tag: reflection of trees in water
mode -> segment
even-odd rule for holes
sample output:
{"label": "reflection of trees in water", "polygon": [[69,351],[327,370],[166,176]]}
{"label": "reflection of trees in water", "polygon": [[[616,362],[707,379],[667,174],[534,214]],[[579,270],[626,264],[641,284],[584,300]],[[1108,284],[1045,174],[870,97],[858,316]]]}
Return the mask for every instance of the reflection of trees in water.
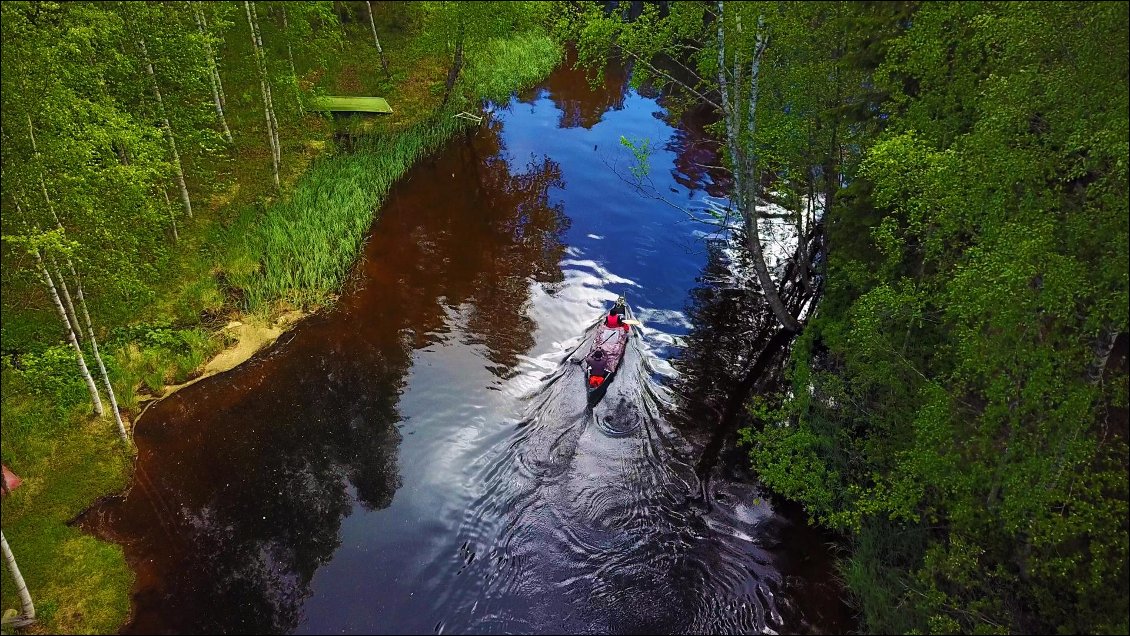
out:
{"label": "reflection of trees in water", "polygon": [[669,124],[676,129],[665,148],[675,153],[675,169],[671,173],[675,181],[689,190],[704,190],[713,197],[727,197],[732,189],[732,179],[730,173],[721,166],[720,142],[706,131],[706,127],[718,120],[718,115],[702,105],[687,111],[678,111],[678,117],[670,113],[667,118]]}
{"label": "reflection of trees in water", "polygon": [[409,329],[415,334],[414,346],[422,346],[446,332],[444,304],[453,308],[469,304],[465,329],[468,341],[486,344],[488,358],[497,365],[496,372],[503,375],[517,363],[517,356],[533,346],[533,324],[524,311],[530,295],[529,281],[556,282],[564,278],[558,264],[566,252],[562,237],[569,223],[561,204],[550,203],[550,189],[564,187],[560,165],[546,158],[528,163],[522,172],[513,172],[503,152],[500,121],[492,120],[432,162],[415,167],[409,181],[390,198],[368,255],[371,280],[366,293],[382,300],[382,310],[394,324],[386,333]]}
{"label": "reflection of trees in water", "polygon": [[517,362],[517,355],[535,345],[531,331],[534,326],[523,311],[529,298],[529,279],[547,283],[564,280],[558,264],[566,254],[562,236],[569,224],[562,205],[549,203],[549,188],[564,188],[560,165],[547,158],[528,165],[525,173],[511,174],[506,160],[496,152],[481,154],[479,180],[483,187],[482,213],[486,216],[488,239],[482,243],[483,256],[491,262],[474,281],[470,299],[472,306],[467,327],[469,333],[480,336],[489,349],[488,355],[505,378]]}
{"label": "reflection of trees in water", "polygon": [[193,388],[158,405],[146,420],[136,482],[124,500],[108,509],[104,529],[123,544],[139,572],[140,584],[129,632],[282,633],[296,628],[316,569],[331,559],[338,547],[341,522],[351,511],[354,498],[369,510],[388,507],[399,484],[397,459],[400,436],[395,405],[399,386],[411,360],[361,346],[349,355],[317,355],[315,342],[304,342],[224,381]]}
{"label": "reflection of trees in water", "polygon": [[707,262],[695,288],[691,291],[687,317],[694,327],[685,339],[685,346],[673,364],[681,372],[673,384],[681,411],[688,415],[688,423],[695,422],[712,427],[724,411],[728,397],[741,381],[744,369],[757,344],[754,340],[764,330],[767,318],[757,293],[734,283],[730,258],[741,255],[726,238],[707,242]]}
{"label": "reflection of trees in water", "polygon": [[[685,340],[686,346],[673,364],[681,373],[674,383],[679,407],[689,428],[710,434],[711,440],[703,458],[708,464],[713,461],[711,454],[719,451],[726,435],[732,433],[750,391],[770,390],[781,377],[775,370],[781,363],[792,336],[782,330],[761,295],[755,277],[740,272],[751,272],[750,257],[737,240],[716,239],[708,242],[708,260],[697,286],[692,290],[688,316],[694,327]],[[792,267],[787,267],[782,271],[787,282],[780,294],[790,310],[797,312],[806,299],[798,286],[792,283]]]}
{"label": "reflection of trees in water", "polygon": [[548,160],[531,163],[522,174],[512,174],[503,155],[496,122],[413,169],[394,190],[366,250],[360,284],[341,300],[338,310],[300,325],[291,341],[253,363],[188,389],[155,406],[142,426],[136,484],[123,499],[91,512],[88,518],[104,534],[122,543],[140,576],[131,631],[278,633],[295,630],[316,569],[331,559],[339,546],[341,521],[351,512],[354,499],[371,511],[389,506],[400,483],[397,462],[400,438],[396,405],[416,349],[444,332],[444,307],[469,304],[467,334],[486,345],[490,360],[507,369],[533,344],[530,321],[524,315],[530,280],[561,281],[562,234],[569,223],[560,206],[549,203],[549,188],[562,186],[560,165]]}
{"label": "reflection of trees in water", "polygon": [[[577,58],[575,51],[570,47],[563,62],[538,89],[526,92],[520,97],[527,103],[532,102],[543,89],[548,90],[555,104],[563,112],[557,124],[559,128],[581,128],[590,129],[599,122],[606,112],[623,108],[628,89],[628,75],[620,64],[610,64],[597,77],[583,68],[573,68]],[[594,78],[598,80],[596,87],[589,80]]]}

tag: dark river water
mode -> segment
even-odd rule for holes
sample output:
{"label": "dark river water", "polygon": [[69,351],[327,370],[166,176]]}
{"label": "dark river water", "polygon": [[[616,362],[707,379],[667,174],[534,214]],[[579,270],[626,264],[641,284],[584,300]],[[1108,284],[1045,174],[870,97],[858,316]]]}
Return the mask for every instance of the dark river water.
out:
{"label": "dark river water", "polygon": [[[582,72],[563,67],[537,88],[491,110],[486,120],[416,167],[393,189],[373,226],[352,280],[336,307],[309,318],[246,364],[184,389],[152,407],[138,423],[136,478],[127,493],[92,508],[80,521],[89,531],[122,544],[137,575],[129,633],[466,633],[836,632],[851,629],[824,536],[808,527],[801,513],[771,501],[744,469],[740,451],[703,463],[721,407],[766,312],[731,283],[728,242],[698,220],[725,205],[724,190],[704,166],[719,162],[695,115],[673,122],[658,100],[628,88],[623,71],[609,71],[602,86],[591,88]],[[631,339],[623,366],[600,402],[589,407],[579,366],[569,361],[590,337],[599,314],[622,294],[643,324]],[[637,192],[621,136],[649,142],[648,191],[668,201]]]}

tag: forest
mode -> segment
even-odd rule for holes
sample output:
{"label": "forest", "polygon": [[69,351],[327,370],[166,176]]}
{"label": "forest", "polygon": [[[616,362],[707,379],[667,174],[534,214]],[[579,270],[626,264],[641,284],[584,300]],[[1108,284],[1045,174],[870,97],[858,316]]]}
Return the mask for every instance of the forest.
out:
{"label": "forest", "polygon": [[[575,24],[575,36],[592,64],[602,63],[612,42],[639,63],[639,75],[673,87],[688,101],[717,99],[727,160],[755,269],[762,260],[754,222],[763,189],[792,202],[822,191],[828,208],[817,224],[794,202],[795,225],[826,253],[826,261],[798,248],[792,277],[776,281],[757,271],[763,296],[784,330],[797,332],[789,366],[790,391],[753,400],[754,425],[741,431],[759,479],[783,497],[802,502],[811,520],[848,536],[840,570],[866,631],[882,633],[1118,633],[1126,631],[1128,519],[1127,498],[1128,124],[1127,7],[1111,3],[724,3],[647,6],[636,22],[595,18]],[[775,296],[814,285],[822,287],[820,302],[803,323]]]}
{"label": "forest", "polygon": [[[482,105],[539,83],[574,50],[578,67],[596,77],[608,64],[627,63],[632,87],[659,89],[671,118],[706,106],[717,118],[708,128],[721,156],[729,209],[716,213],[752,266],[747,284],[788,353],[779,393],[737,396],[746,414],[737,438],[759,482],[837,540],[836,574],[862,631],[878,633],[1125,633],[1130,627],[1127,340],[1130,333],[1130,5],[1112,2],[29,2],[2,3],[2,244],[3,463],[26,481],[4,499],[4,609],[18,607],[5,626],[59,633],[115,632],[128,617],[133,575],[120,546],[97,540],[71,523],[97,499],[123,491],[133,478],[133,425],[147,405],[204,373],[210,360],[256,330],[274,334],[339,300],[385,197],[409,169],[470,128]],[[322,96],[348,94],[385,96],[395,112],[379,118],[333,117],[312,107]],[[787,263],[777,267],[767,258],[765,224],[770,209],[783,209],[799,240]],[[640,163],[632,172],[643,184],[652,158],[647,139],[621,138]],[[746,372],[764,368],[751,354]]]}

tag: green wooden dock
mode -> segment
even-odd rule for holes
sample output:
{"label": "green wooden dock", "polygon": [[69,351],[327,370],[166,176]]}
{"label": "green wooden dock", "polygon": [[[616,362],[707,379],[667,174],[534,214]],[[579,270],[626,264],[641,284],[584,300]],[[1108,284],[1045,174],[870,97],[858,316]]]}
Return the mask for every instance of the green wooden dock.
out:
{"label": "green wooden dock", "polygon": [[384,98],[378,97],[360,97],[324,96],[312,100],[310,109],[327,111],[346,112],[393,113],[392,109]]}

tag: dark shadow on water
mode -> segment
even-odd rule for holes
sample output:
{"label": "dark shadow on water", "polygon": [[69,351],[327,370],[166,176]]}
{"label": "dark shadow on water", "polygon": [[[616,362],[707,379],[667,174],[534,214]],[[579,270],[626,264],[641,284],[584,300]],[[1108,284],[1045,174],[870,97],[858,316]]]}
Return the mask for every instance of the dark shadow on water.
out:
{"label": "dark shadow on water", "polygon": [[[448,310],[465,309],[467,340],[483,346],[497,376],[508,376],[517,356],[532,345],[531,322],[525,312],[530,280],[560,281],[561,234],[569,224],[559,205],[549,203],[548,190],[561,184],[561,168],[551,161],[532,162],[522,174],[511,174],[503,155],[496,121],[457,139],[441,154],[417,166],[395,187],[368,242],[352,286],[333,310],[306,320],[272,348],[233,370],[190,386],[149,409],[134,437],[139,450],[134,481],[126,494],[93,507],[79,520],[84,529],[121,544],[137,575],[129,633],[286,633],[299,625],[313,575],[339,549],[341,522],[355,510],[379,510],[389,506],[401,484],[398,463],[401,417],[396,408],[416,351],[449,336]],[[436,398],[458,400],[459,388]]]}

